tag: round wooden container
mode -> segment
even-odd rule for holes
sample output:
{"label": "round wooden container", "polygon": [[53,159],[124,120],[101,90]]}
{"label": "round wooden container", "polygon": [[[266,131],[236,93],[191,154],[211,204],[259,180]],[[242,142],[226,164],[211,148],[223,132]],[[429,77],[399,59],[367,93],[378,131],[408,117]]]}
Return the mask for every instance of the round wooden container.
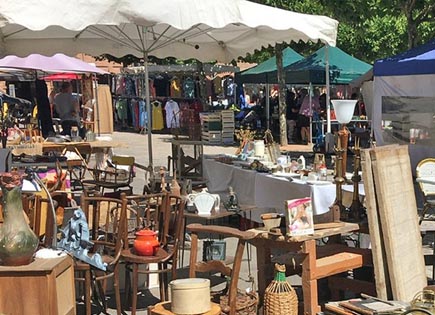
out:
{"label": "round wooden container", "polygon": [[169,285],[170,286],[172,303],[171,308],[172,312],[178,315],[187,314],[200,314],[208,312],[211,308],[210,295],[210,280],[199,278],[190,278],[186,279],[179,279],[171,281]]}

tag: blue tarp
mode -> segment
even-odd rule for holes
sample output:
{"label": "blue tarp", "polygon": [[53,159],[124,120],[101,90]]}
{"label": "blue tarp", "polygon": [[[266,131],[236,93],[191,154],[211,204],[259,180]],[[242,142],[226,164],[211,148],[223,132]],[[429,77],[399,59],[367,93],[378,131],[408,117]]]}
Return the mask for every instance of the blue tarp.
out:
{"label": "blue tarp", "polygon": [[435,38],[429,42],[425,44],[388,58],[377,60],[374,66],[374,76],[390,76],[424,74],[435,74]]}

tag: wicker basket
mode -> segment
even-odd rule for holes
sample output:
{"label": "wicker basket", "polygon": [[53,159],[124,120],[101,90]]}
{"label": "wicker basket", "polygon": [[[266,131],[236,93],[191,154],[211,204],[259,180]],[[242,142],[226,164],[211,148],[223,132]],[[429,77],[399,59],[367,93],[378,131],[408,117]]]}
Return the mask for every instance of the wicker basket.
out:
{"label": "wicker basket", "polygon": [[295,291],[286,280],[285,275],[285,265],[275,264],[275,269],[276,273],[275,278],[270,284],[267,288],[265,292],[264,305],[264,315],[298,315],[298,301],[297,296]]}

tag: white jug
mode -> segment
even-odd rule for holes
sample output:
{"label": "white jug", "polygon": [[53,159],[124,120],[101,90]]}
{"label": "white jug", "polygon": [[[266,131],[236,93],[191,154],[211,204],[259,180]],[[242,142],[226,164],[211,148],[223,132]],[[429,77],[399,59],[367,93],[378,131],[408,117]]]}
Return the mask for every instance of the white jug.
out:
{"label": "white jug", "polygon": [[211,194],[205,191],[202,191],[204,192],[194,194],[190,194],[187,196],[188,200],[188,205],[192,202],[195,206],[198,213],[198,214],[207,215],[211,213],[213,209],[218,210],[219,210],[220,200],[220,196],[216,194]]}

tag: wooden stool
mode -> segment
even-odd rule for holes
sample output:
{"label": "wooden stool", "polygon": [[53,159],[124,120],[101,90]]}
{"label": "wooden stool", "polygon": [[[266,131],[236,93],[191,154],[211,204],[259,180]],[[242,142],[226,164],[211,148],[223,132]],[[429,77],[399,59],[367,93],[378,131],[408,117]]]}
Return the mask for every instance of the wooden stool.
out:
{"label": "wooden stool", "polygon": [[[171,311],[171,303],[172,302],[168,301],[166,302],[162,302],[148,308],[148,315],[174,315],[176,314]],[[200,315],[218,315],[221,313],[221,309],[219,305],[211,302],[211,311],[207,312]]]}

